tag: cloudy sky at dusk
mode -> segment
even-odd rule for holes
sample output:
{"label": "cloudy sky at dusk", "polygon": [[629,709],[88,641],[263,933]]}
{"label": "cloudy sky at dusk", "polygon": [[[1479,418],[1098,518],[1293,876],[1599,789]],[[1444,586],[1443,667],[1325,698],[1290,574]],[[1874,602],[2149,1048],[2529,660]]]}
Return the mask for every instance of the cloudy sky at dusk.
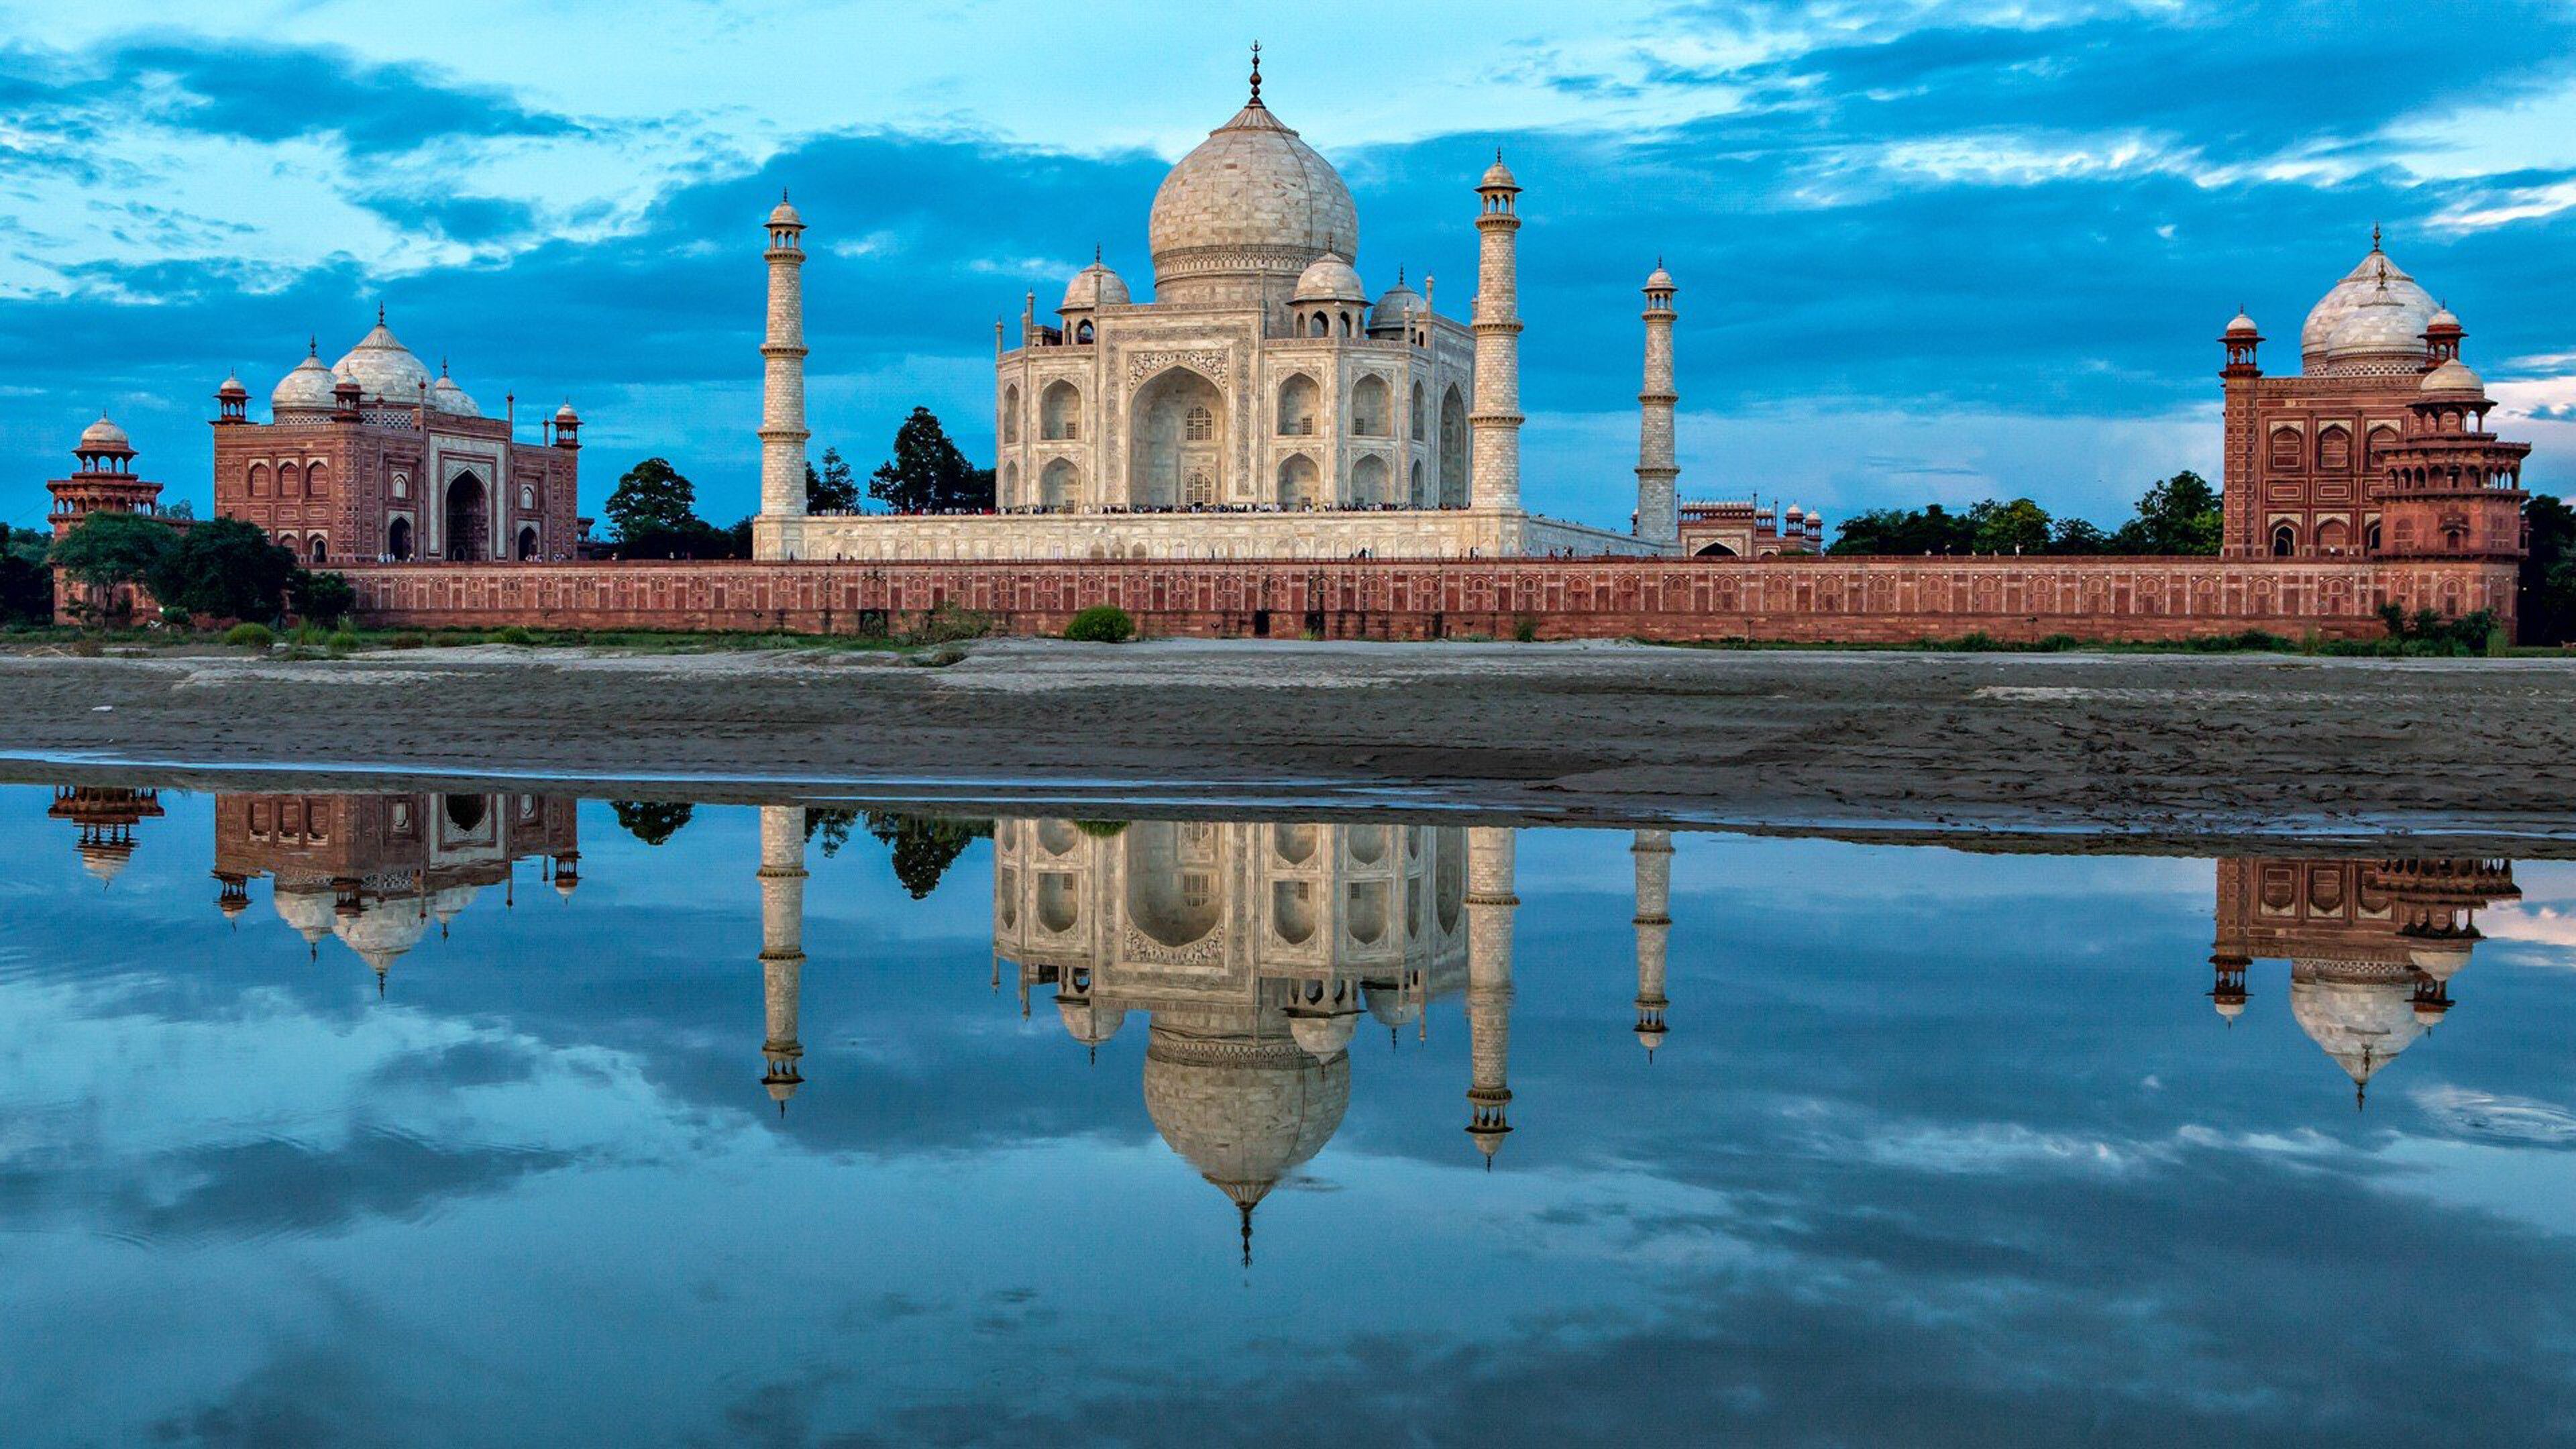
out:
{"label": "cloudy sky at dusk", "polygon": [[103,407],[127,426],[168,495],[207,503],[209,393],[235,367],[260,399],[317,334],[326,361],[358,339],[382,301],[397,334],[492,409],[574,401],[588,420],[583,509],[595,512],[625,465],[660,452],[698,480],[706,514],[729,521],[754,503],[760,216],[785,184],[806,216],[814,442],[872,465],[913,403],[939,410],[971,455],[989,454],[992,325],[1033,288],[1045,310],[1094,246],[1144,292],[1146,208],[1166,167],[1242,101],[1245,42],[1264,42],[1267,101],[1341,168],[1361,206],[1360,267],[1371,289],[1436,273],[1441,310],[1462,315],[1473,285],[1472,178],[1498,143],[1527,187],[1522,264],[1528,499],[1542,510],[1622,524],[1632,501],[1639,281],[1661,253],[1680,280],[1684,493],[1857,507],[2016,494],[2113,522],[2152,476],[2216,463],[2216,333],[2240,303],[2280,340],[2386,224],[2392,256],[2461,314],[2510,434],[2537,442],[2532,483],[2563,493],[2576,471],[2576,11],[2556,3],[2235,5],[2097,0],[1646,3],[1307,4],[1230,13],[1230,6],[515,0],[451,0],[424,24],[363,4],[0,4],[0,447],[11,523],[37,525],[71,437]]}

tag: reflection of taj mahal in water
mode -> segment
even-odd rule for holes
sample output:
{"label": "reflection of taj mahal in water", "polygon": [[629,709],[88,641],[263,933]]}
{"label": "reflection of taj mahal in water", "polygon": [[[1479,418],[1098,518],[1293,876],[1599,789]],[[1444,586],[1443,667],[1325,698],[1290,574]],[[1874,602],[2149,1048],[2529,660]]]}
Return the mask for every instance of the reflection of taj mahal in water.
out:
{"label": "reflection of taj mahal in water", "polygon": [[[1511,1130],[1509,1070],[1518,833],[1511,828],[1004,819],[993,825],[992,979],[1011,972],[1023,1016],[1044,986],[1067,1035],[1087,1049],[1142,1028],[1144,1106],[1164,1140],[1244,1212],[1322,1150],[1341,1122],[1351,1089],[1350,1046],[1365,1025],[1424,1032],[1433,1006],[1458,999],[1471,1037],[1464,1128],[1489,1165]],[[2362,1089],[2443,1019],[2477,940],[2476,911],[2519,898],[2509,862],[2487,857],[2349,859],[2228,858],[2216,862],[2212,1003],[2231,1024],[2247,1010],[2252,962],[2286,958],[2291,1018]],[[383,979],[395,962],[492,886],[513,895],[517,861],[540,858],[542,879],[568,898],[580,879],[574,800],[529,794],[260,794],[218,794],[213,867],[223,914],[242,918],[255,880],[269,878],[276,915],[311,945],[337,938]],[[782,1110],[804,1080],[799,1026],[808,811],[766,806],[759,811],[764,1087]],[[1649,1058],[1664,1039],[1672,834],[1634,832],[1634,1029]],[[155,791],[83,786],[57,789],[47,814],[76,826],[83,868],[112,885],[137,852],[136,825],[165,811]]]}

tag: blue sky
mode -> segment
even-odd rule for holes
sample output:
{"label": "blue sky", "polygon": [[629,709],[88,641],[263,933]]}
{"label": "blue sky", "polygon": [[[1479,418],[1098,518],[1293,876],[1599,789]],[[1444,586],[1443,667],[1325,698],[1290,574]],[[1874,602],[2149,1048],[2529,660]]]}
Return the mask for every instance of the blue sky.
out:
{"label": "blue sky", "polygon": [[588,421],[584,510],[639,456],[667,454],[697,481],[709,516],[738,517],[754,501],[760,216],[787,184],[810,222],[811,411],[817,439],[871,466],[915,402],[939,410],[971,455],[988,455],[991,326],[1032,289],[1047,308],[1094,246],[1144,291],[1146,207],[1165,168],[1242,100],[1245,42],[1264,42],[1268,101],[1341,167],[1361,206],[1360,268],[1372,290],[1431,271],[1453,315],[1472,291],[1472,177],[1499,143],[1522,179],[1527,497],[1543,510],[1610,524],[1633,503],[1639,282],[1660,253],[1680,278],[1684,494],[1778,498],[1829,510],[2028,493],[2054,509],[2114,520],[2153,476],[2216,463],[2216,332],[2241,303],[2279,340],[2386,224],[2393,256],[2463,315],[2507,433],[2536,442],[2533,485],[2565,492],[2576,443],[2576,12],[2555,3],[2262,5],[1849,0],[1833,5],[1482,2],[1275,7],[831,4],[452,0],[431,24],[387,24],[381,7],[258,0],[227,7],[134,1],[0,6],[0,440],[10,522],[37,524],[71,438],[103,407],[128,426],[168,496],[207,501],[209,394],[230,367],[261,397],[317,333],[327,359],[355,342],[382,301],[399,335],[492,408],[575,402]]}

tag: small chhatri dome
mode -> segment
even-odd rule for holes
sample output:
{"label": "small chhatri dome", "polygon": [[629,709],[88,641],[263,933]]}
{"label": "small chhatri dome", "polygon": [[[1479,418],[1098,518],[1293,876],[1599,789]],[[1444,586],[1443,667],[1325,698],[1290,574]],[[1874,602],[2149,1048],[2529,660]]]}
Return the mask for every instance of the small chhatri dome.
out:
{"label": "small chhatri dome", "polygon": [[391,333],[381,316],[378,322],[332,369],[334,377],[358,384],[363,397],[400,403],[417,402],[432,380],[425,366]]}
{"label": "small chhatri dome", "polygon": [[1298,279],[1292,300],[1296,303],[1325,302],[1354,302],[1366,305],[1368,298],[1358,273],[1338,252],[1329,248],[1303,270]]}
{"label": "small chhatri dome", "polygon": [[2446,306],[2442,306],[2427,323],[2426,332],[2456,332],[2464,330],[2459,318]]}
{"label": "small chhatri dome", "polygon": [[1058,312],[1094,310],[1103,306],[1123,306],[1131,304],[1131,295],[1127,285],[1119,275],[1095,257],[1095,261],[1076,274],[1069,282]]}
{"label": "small chhatri dome", "polygon": [[776,205],[768,216],[766,224],[770,227],[802,227],[801,217],[789,201],[786,191],[782,189],[781,201]]}
{"label": "small chhatri dome", "polygon": [[1483,174],[1478,185],[1479,191],[1494,190],[1516,191],[1520,190],[1513,174],[1505,164],[1498,147],[1494,161]]}
{"label": "small chhatri dome", "polygon": [[572,405],[567,401],[558,408],[553,418],[558,424],[569,423],[578,423],[579,419]]}
{"label": "small chhatri dome", "polygon": [[84,453],[111,453],[130,450],[130,440],[127,434],[102,413],[101,417],[82,432],[77,451]]}
{"label": "small chhatri dome", "polygon": [[2484,385],[2480,374],[2453,357],[2426,374],[2419,385],[2419,391],[2426,394],[2441,393],[2482,393]]}
{"label": "small chhatri dome", "polygon": [[217,391],[217,397],[228,400],[246,400],[249,395],[246,387],[236,372],[229,372]]}
{"label": "small chhatri dome", "polygon": [[2253,336],[2259,333],[2259,328],[2248,312],[2241,310],[2225,328],[2226,336],[2235,337]]}
{"label": "small chhatri dome", "polygon": [[1677,291],[1677,286],[1673,278],[1660,260],[1644,283],[1644,290],[1650,293]]}

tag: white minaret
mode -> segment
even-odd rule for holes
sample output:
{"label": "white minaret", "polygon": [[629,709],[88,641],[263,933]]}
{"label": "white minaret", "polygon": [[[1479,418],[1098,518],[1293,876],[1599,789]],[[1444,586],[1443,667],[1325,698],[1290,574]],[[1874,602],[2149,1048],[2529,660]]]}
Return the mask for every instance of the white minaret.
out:
{"label": "white minaret", "polygon": [[762,419],[759,435],[762,444],[761,515],[774,522],[763,538],[762,558],[792,557],[802,530],[784,520],[802,519],[807,507],[805,480],[807,430],[805,407],[801,279],[803,222],[784,194],[766,222],[768,278]]}
{"label": "white minaret", "polygon": [[1516,831],[1506,827],[1472,827],[1467,832],[1468,987],[1466,1005],[1470,1029],[1471,1085],[1467,1094],[1472,1114],[1467,1130],[1489,1164],[1510,1129],[1506,1109],[1512,1095],[1507,1086],[1509,1019],[1513,996],[1512,969],[1516,855]]}
{"label": "white minaret", "polygon": [[763,940],[760,954],[765,1000],[764,1085],[784,1115],[787,1100],[802,1082],[798,1067],[803,1051],[798,1036],[798,1005],[804,956],[801,948],[806,812],[802,807],[761,807],[760,815],[761,864],[757,873],[760,884]]}
{"label": "white minaret", "polygon": [[1665,979],[1670,926],[1669,899],[1673,844],[1670,830],[1636,830],[1632,844],[1635,878],[1635,945],[1638,985],[1636,1034],[1651,1061],[1665,1034]]}
{"label": "white minaret", "polygon": [[1646,282],[1644,378],[1639,398],[1641,410],[1636,536],[1643,541],[1669,547],[1678,545],[1675,432],[1676,393],[1673,350],[1675,283],[1660,261]]}
{"label": "white minaret", "polygon": [[1519,409],[1517,338],[1523,327],[1517,315],[1516,246],[1518,185],[1498,153],[1479,183],[1479,288],[1473,306],[1471,327],[1475,341],[1474,403],[1471,412],[1471,507],[1516,514],[1520,509],[1518,432],[1523,422]]}

